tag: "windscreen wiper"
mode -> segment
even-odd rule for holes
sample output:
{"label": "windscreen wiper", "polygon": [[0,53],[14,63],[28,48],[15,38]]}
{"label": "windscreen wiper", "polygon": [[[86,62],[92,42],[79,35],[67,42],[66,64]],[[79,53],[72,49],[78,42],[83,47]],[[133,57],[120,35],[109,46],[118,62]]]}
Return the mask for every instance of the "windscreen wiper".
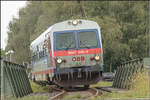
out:
{"label": "windscreen wiper", "polygon": [[85,46],[81,48],[85,48],[84,47],[88,49],[91,48],[87,46],[85,42],[87,41],[80,41],[80,45],[81,44]]}
{"label": "windscreen wiper", "polygon": [[71,46],[73,42],[74,41],[70,42],[70,43],[65,50],[68,50]]}

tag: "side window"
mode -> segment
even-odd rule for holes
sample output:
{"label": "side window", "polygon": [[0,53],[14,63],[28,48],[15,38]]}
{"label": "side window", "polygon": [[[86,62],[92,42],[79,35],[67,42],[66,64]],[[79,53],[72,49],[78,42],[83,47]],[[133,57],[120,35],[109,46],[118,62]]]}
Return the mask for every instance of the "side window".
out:
{"label": "side window", "polygon": [[47,56],[46,55],[46,51],[47,47],[43,49],[43,57]]}
{"label": "side window", "polygon": [[45,53],[44,50],[42,52],[44,58]]}
{"label": "side window", "polygon": [[36,50],[35,55],[35,60],[39,59],[38,58],[38,52]]}
{"label": "side window", "polygon": [[34,49],[33,47],[32,57],[32,61],[36,61],[41,58],[43,57],[43,51],[42,51],[40,46],[42,45],[40,45],[36,46]]}
{"label": "side window", "polygon": [[32,57],[34,62],[36,59],[36,52],[34,50],[33,55]]}
{"label": "side window", "polygon": [[32,61],[35,61],[36,59],[36,55],[35,50],[37,49],[33,48],[32,53]]}
{"label": "side window", "polygon": [[39,50],[39,46],[37,44],[37,53]]}
{"label": "side window", "polygon": [[38,44],[40,45],[35,46],[34,50],[33,48],[32,56],[32,60],[35,61],[40,59],[46,56],[48,48],[48,47],[45,46],[45,48],[43,48],[44,42],[42,43]]}
{"label": "side window", "polygon": [[34,51],[32,51],[32,61],[34,61]]}
{"label": "side window", "polygon": [[39,56],[38,60],[39,59],[40,59],[44,57],[45,57],[47,52],[46,53],[47,48],[45,44],[45,42],[42,43],[37,46],[37,49],[39,46],[39,51],[37,52]]}
{"label": "side window", "polygon": [[48,52],[47,53],[49,42],[47,38],[44,42],[45,48],[43,48],[43,56],[47,56],[46,55]]}
{"label": "side window", "polygon": [[42,58],[42,55],[40,50],[39,54],[39,58]]}
{"label": "side window", "polygon": [[40,44],[39,47],[40,48],[39,53],[39,59],[42,58],[42,44]]}
{"label": "side window", "polygon": [[51,50],[51,41],[49,36],[48,41],[48,46]]}

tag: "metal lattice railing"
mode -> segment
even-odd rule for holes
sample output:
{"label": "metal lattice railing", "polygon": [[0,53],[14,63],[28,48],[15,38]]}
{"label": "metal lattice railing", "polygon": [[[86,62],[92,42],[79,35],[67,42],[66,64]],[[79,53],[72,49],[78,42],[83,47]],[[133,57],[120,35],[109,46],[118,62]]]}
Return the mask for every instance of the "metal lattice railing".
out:
{"label": "metal lattice railing", "polygon": [[131,82],[134,77],[133,77],[138,71],[142,71],[143,67],[143,60],[141,59],[136,59],[134,60],[133,60],[123,63],[119,66],[118,66],[115,77],[113,84],[113,87],[118,88],[130,89],[131,87]]}
{"label": "metal lattice railing", "polygon": [[17,97],[21,97],[31,93],[32,91],[28,78],[26,72],[25,67],[22,65],[17,64],[10,62],[2,60],[1,61],[1,68],[0,66],[1,70],[0,72],[1,76],[1,92],[0,90],[1,94],[1,100],[6,100],[6,97],[10,97],[12,96]]}

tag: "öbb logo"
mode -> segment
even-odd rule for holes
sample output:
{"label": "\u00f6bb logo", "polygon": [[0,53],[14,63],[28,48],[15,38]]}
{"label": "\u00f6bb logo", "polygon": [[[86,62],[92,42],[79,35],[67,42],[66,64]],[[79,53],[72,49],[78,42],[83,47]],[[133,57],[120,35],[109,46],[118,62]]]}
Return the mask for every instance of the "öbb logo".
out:
{"label": "\u00f6bb logo", "polygon": [[85,57],[84,59],[84,56],[80,56],[82,57],[74,57],[73,56],[72,61],[76,62],[74,61],[84,61]]}

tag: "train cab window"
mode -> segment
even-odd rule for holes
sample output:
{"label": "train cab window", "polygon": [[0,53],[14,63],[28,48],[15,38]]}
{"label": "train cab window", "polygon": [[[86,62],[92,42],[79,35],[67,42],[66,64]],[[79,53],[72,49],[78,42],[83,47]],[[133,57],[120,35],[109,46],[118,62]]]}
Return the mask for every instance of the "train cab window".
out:
{"label": "train cab window", "polygon": [[94,31],[85,31],[81,32],[78,32],[78,44],[79,48],[84,48],[97,47],[98,43],[97,42],[96,32]]}
{"label": "train cab window", "polygon": [[75,36],[76,35],[72,32],[67,32],[69,33],[62,33],[56,34],[56,49],[58,50],[71,49],[76,47]]}

